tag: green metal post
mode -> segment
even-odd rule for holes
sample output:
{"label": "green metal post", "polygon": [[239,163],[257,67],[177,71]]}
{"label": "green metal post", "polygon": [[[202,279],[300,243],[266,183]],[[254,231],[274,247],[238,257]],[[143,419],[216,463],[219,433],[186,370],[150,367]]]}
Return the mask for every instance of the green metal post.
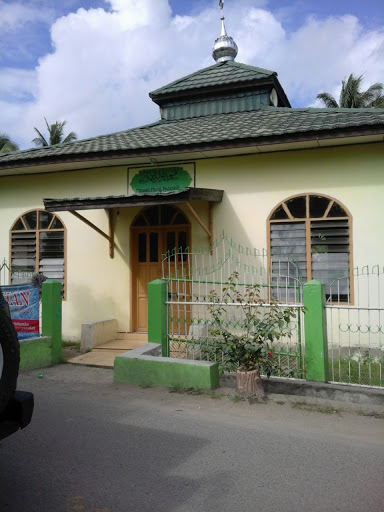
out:
{"label": "green metal post", "polygon": [[148,305],[148,342],[158,343],[162,345],[162,356],[167,358],[168,354],[167,320],[167,309],[166,304],[167,288],[167,284],[165,280],[158,279],[148,283],[147,287]]}
{"label": "green metal post", "polygon": [[327,332],[325,302],[325,285],[315,280],[312,280],[304,284],[303,290],[304,306],[306,308],[304,317],[305,331],[305,357],[306,379],[321,382],[328,382],[328,351]]}
{"label": "green metal post", "polygon": [[60,363],[62,359],[62,298],[61,293],[62,289],[62,285],[59,281],[51,279],[53,280],[46,280],[42,285],[42,336],[47,336],[51,337],[52,343],[52,364]]}

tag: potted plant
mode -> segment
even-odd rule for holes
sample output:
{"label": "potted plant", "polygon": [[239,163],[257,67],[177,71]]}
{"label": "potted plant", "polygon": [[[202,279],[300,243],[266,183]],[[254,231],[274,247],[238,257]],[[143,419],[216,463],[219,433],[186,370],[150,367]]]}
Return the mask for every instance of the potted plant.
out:
{"label": "potted plant", "polygon": [[[249,396],[264,397],[264,390],[260,372],[269,377],[278,367],[278,362],[275,356],[274,342],[283,337],[291,337],[290,323],[296,312],[295,308],[279,306],[276,301],[267,302],[261,298],[261,286],[257,284],[240,284],[238,272],[234,272],[229,278],[220,295],[215,291],[210,291],[210,304],[209,309],[212,318],[210,331],[212,342],[209,349],[219,362],[221,371],[236,371],[237,392]],[[231,314],[235,309],[237,314]]]}

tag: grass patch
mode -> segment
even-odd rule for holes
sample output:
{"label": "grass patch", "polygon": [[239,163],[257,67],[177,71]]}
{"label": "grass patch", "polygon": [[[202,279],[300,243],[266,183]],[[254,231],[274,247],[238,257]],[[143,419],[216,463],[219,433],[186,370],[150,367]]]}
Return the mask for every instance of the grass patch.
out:
{"label": "grass patch", "polygon": [[375,411],[358,411],[358,413],[360,416],[371,417],[378,419],[384,419],[384,413]]}
{"label": "grass patch", "polygon": [[195,395],[200,395],[204,393],[202,389],[198,388],[185,388],[181,386],[177,385],[169,387],[169,392],[172,393],[184,394]]}
{"label": "grass patch", "polygon": [[365,356],[361,358],[360,365],[358,361],[350,359],[335,359],[333,362],[333,367],[334,375],[332,375],[332,360],[329,358],[329,378],[335,382],[339,382],[375,386],[383,386],[384,384],[382,380],[380,382],[380,363],[372,360],[370,362],[369,357]]}
{"label": "grass patch", "polygon": [[299,410],[304,410],[310,412],[317,412],[325,414],[329,414],[340,413],[340,410],[336,409],[330,405],[325,405],[314,403],[312,403],[297,401],[291,403],[291,407],[294,409]]}
{"label": "grass patch", "polygon": [[215,400],[223,398],[221,397],[223,396],[214,391],[210,391],[208,395],[211,399],[215,399]]}
{"label": "grass patch", "polygon": [[232,398],[232,400],[235,404],[236,403],[246,400],[245,399],[242,395],[236,393]]}
{"label": "grass patch", "polygon": [[276,400],[276,404],[279,405],[284,405],[285,403],[285,401],[278,400],[277,402]]}
{"label": "grass patch", "polygon": [[73,348],[78,350],[79,352],[80,350],[80,342],[76,341],[62,341],[62,347],[69,348]]}
{"label": "grass patch", "polygon": [[249,396],[248,395],[247,400],[250,405],[257,404],[266,404],[267,402],[267,398],[259,398],[255,396]]}

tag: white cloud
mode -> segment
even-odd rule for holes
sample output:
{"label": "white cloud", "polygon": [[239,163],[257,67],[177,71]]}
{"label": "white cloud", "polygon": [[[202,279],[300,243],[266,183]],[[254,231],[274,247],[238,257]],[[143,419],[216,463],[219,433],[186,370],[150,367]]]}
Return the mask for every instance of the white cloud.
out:
{"label": "white cloud", "polygon": [[[56,20],[50,29],[54,52],[40,58],[36,71],[22,75],[22,70],[4,70],[0,76],[3,117],[8,123],[3,129],[15,138],[14,133],[23,141],[23,146],[28,148],[33,137],[33,126],[44,128],[44,116],[50,121],[67,120],[67,131],[73,130],[82,138],[113,132],[144,124],[159,119],[158,108],[148,97],[148,92],[182,76],[214,63],[210,52],[215,39],[220,33],[220,21],[217,6],[207,8],[192,16],[172,16],[167,0],[108,0],[112,9],[82,9]],[[296,107],[313,103],[318,92],[324,90],[336,94],[342,78],[350,73],[364,74],[366,87],[384,77],[384,31],[364,31],[356,18],[351,16],[331,17],[322,20],[310,18],[293,33],[289,33],[270,11],[256,7],[261,4],[256,0],[249,0],[240,6],[226,5],[225,13],[227,30],[235,39],[239,47],[238,61],[277,71],[282,85]],[[16,118],[20,111],[18,95],[24,97],[23,114]]]}
{"label": "white cloud", "polygon": [[0,29],[4,35],[4,31],[15,31],[19,29],[27,23],[31,22],[42,21],[47,23],[51,18],[52,12],[48,5],[41,9],[37,9],[30,5],[24,5],[18,2],[8,3],[0,0]]}

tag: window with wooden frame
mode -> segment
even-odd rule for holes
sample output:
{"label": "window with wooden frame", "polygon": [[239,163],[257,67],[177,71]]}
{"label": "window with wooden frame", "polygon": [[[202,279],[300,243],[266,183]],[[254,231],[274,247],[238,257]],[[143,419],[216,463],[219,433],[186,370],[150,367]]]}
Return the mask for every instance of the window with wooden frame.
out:
{"label": "window with wooden frame", "polygon": [[281,202],[272,212],[268,218],[268,243],[269,265],[273,279],[280,275],[297,275],[303,282],[315,279],[325,284],[327,301],[336,301],[351,302],[351,296],[352,292],[349,278],[352,266],[351,236],[352,228],[352,218],[347,209],[334,199],[328,196],[313,194],[305,194],[291,197]]}
{"label": "window with wooden frame", "polygon": [[33,210],[25,213],[18,218],[10,229],[10,247],[11,281],[14,284],[29,283],[33,274],[40,273],[51,279],[59,280],[63,285],[63,293],[65,296],[65,261],[66,239],[66,230],[64,225],[60,218],[55,214],[41,210]]}

